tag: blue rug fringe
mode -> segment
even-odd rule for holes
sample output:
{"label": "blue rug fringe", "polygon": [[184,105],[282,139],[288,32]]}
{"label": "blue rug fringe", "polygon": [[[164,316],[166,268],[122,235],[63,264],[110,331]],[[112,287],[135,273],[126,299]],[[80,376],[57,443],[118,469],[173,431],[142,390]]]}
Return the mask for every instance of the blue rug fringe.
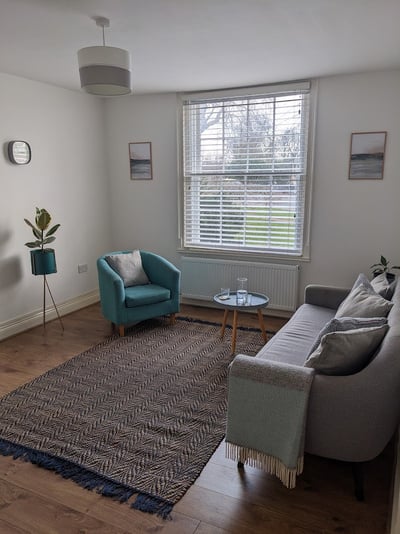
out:
{"label": "blue rug fringe", "polygon": [[163,519],[167,519],[169,517],[173,507],[173,504],[169,502],[159,498],[141,493],[137,495],[137,496],[135,501],[131,504],[132,508],[145,512],[160,515]]}
{"label": "blue rug fringe", "polygon": [[0,454],[4,456],[13,456],[13,458],[31,462],[31,463],[55,472],[64,478],[72,480],[85,489],[90,490],[95,490],[100,494],[106,497],[109,497],[122,503],[128,501],[133,495],[137,494],[136,500],[132,503],[131,507],[142,511],[159,515],[164,519],[168,518],[173,508],[173,504],[161,498],[141,493],[136,490],[115,482],[82,467],[67,460],[55,457],[49,454],[16,444],[0,438]]}

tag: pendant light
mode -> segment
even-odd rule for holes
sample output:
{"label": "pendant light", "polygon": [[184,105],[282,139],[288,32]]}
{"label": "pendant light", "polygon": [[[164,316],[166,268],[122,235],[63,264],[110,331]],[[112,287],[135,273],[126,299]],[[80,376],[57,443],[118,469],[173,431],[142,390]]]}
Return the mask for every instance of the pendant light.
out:
{"label": "pendant light", "polygon": [[110,20],[104,17],[93,17],[97,26],[101,27],[103,35],[103,45],[87,47],[83,48],[78,51],[78,58],[81,87],[88,93],[100,96],[120,96],[132,93],[131,86],[130,55],[128,51],[120,48],[105,46],[105,34],[104,30],[110,26]]}

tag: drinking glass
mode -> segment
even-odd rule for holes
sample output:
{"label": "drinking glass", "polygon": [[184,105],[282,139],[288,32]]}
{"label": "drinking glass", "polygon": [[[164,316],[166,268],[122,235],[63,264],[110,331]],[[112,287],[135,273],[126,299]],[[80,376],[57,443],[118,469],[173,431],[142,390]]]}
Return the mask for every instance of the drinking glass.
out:
{"label": "drinking glass", "polygon": [[220,293],[220,297],[219,295],[220,300],[228,300],[230,295],[230,288],[222,287]]}
{"label": "drinking glass", "polygon": [[237,280],[237,284],[236,301],[237,305],[242,305],[240,306],[246,305],[248,292],[247,289],[247,283],[248,279],[245,277],[239,277]]}

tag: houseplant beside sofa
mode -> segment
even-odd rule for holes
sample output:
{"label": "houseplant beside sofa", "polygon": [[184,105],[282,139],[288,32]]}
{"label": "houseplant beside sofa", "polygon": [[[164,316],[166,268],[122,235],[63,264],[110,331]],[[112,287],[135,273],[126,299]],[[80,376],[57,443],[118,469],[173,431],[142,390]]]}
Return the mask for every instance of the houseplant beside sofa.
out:
{"label": "houseplant beside sofa", "polygon": [[[276,391],[280,392],[281,397],[285,402],[290,394],[282,385],[287,374],[293,372],[301,377],[310,375],[303,420],[299,421],[299,427],[303,427],[303,433],[297,440],[301,456],[303,451],[324,457],[352,463],[356,480],[356,494],[359,499],[363,498],[360,471],[362,463],[373,459],[381,453],[397,429],[400,419],[400,284],[390,286],[390,296],[387,283],[383,289],[374,280],[375,289],[364,276],[360,275],[351,290],[324,286],[308,286],[305,291],[305,302],[282,329],[261,349],[255,358],[239,354],[231,364],[229,380],[228,417],[226,441],[228,456],[240,463],[247,463],[275,474],[285,482],[279,471],[270,468],[270,439],[273,432],[280,432],[285,425],[286,415],[281,413],[282,405],[276,401]],[[327,324],[341,323],[349,315],[358,322],[357,305],[351,309],[351,297],[357,293],[383,304],[382,312],[376,311],[365,299],[366,307],[361,308],[362,314],[374,322],[376,314],[381,313],[381,318],[387,316],[387,326],[374,326],[374,335],[380,330],[381,339],[377,338],[366,349],[366,356],[341,373],[333,367],[327,375],[323,369],[314,369],[310,366],[319,335]],[[349,338],[354,334],[329,333],[320,339]],[[280,382],[266,384],[274,373],[278,373]],[[275,430],[270,426],[270,420],[275,418],[277,422]],[[350,347],[344,354],[346,360],[352,356]],[[346,315],[341,315],[341,306]],[[377,294],[376,289],[380,289],[381,295]],[[298,475],[301,471],[301,466],[297,470]],[[383,298],[382,294],[391,299]]]}

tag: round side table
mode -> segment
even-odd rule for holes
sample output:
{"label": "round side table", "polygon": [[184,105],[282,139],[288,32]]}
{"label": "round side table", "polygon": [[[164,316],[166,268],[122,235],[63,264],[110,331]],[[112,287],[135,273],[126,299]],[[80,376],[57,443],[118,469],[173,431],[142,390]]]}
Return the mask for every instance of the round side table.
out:
{"label": "round side table", "polygon": [[267,335],[265,329],[263,317],[261,310],[268,306],[269,300],[267,296],[260,293],[248,293],[248,300],[246,304],[237,304],[236,297],[236,291],[227,297],[220,293],[216,294],[213,298],[214,302],[224,308],[224,315],[221,330],[221,339],[224,335],[229,311],[233,310],[232,340],[231,345],[232,351],[232,355],[235,351],[237,333],[238,315],[238,311],[251,310],[257,311],[260,328],[264,342],[267,342]]}

